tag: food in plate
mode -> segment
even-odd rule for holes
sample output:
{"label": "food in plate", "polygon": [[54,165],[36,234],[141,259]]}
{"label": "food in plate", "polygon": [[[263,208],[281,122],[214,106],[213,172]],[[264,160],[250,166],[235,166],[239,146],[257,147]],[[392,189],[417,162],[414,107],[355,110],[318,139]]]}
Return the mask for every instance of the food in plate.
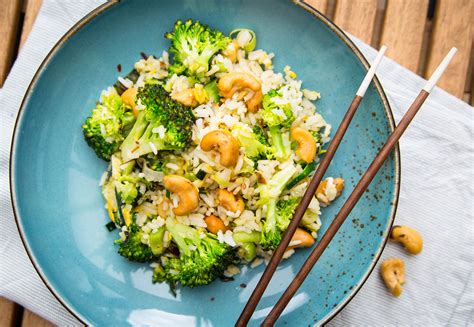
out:
{"label": "food in plate", "polygon": [[[171,43],[169,54],[164,50],[161,57],[147,56],[135,63],[132,71],[102,93],[99,101],[83,125],[85,139],[99,157],[111,162],[100,183],[110,221],[107,225],[110,230],[119,229],[118,253],[131,261],[148,262],[153,268],[153,281],[191,287],[208,284],[218,277],[231,276],[239,272],[239,265],[248,263],[253,267],[265,261],[278,245],[317,165],[325,143],[329,141],[331,127],[316,110],[314,103],[321,96],[317,92],[303,88],[295,73],[287,65],[282,73],[273,71],[272,54],[256,49],[256,33],[247,29],[234,30],[228,36],[196,21],[176,21],[173,31],[164,35]],[[327,178],[320,185],[284,257],[293,255],[295,248],[312,246],[321,225],[319,207],[328,205],[343,191],[343,178]]]}

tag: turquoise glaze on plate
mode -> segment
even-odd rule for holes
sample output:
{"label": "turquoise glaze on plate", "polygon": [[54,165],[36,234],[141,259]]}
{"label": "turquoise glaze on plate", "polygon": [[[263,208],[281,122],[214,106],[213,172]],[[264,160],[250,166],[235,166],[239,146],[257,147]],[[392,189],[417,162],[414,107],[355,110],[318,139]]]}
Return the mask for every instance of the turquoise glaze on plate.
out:
{"label": "turquoise glaze on plate", "polygon": [[[19,230],[32,261],[46,284],[64,305],[83,322],[95,325],[232,326],[263,271],[263,265],[252,270],[245,267],[233,282],[216,281],[210,285],[194,289],[180,289],[176,298],[170,294],[166,285],[151,285],[151,268],[144,264],[130,263],[117,254],[112,241],[118,236],[116,232],[108,233],[104,226],[107,220],[98,182],[106,166],[84,142],[81,125],[99,97],[100,91],[115,82],[118,76],[116,65],[121,64],[125,73],[129,71],[141,52],[158,55],[170,45],[162,36],[171,29],[176,19],[198,19],[225,32],[241,27],[253,29],[257,35],[259,48],[275,53],[275,69],[282,72],[284,65],[290,65],[304,83],[304,87],[320,91],[323,97],[316,105],[327,121],[335,126],[340,122],[366,71],[367,63],[347,37],[324,18],[306,5],[282,0],[253,1],[182,0],[178,1],[128,1],[102,6],[74,27],[53,50],[38,72],[27,93],[16,126],[12,148],[11,173],[12,198]],[[393,220],[398,196],[399,161],[397,152],[388,160],[278,322],[298,326],[325,322],[336,314],[352,297],[367,278],[382,250]],[[370,87],[328,172],[328,176],[342,176],[346,181],[346,187],[341,197],[322,211],[322,234],[393,127],[393,117],[381,87],[377,84]],[[309,254],[309,250],[301,250],[281,264],[251,321],[256,326],[270,309]]]}

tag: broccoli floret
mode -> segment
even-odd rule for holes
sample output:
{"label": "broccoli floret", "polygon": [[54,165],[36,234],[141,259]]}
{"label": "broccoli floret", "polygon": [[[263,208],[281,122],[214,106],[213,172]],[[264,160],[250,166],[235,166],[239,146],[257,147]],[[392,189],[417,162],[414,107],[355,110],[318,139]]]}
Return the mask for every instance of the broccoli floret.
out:
{"label": "broccoli floret", "polygon": [[274,175],[272,179],[268,183],[259,185],[260,197],[258,204],[266,204],[266,210],[265,221],[262,230],[260,245],[266,250],[273,250],[279,245],[284,231],[279,228],[279,223],[277,205],[278,199],[288,182],[296,172],[296,167],[289,165]]}
{"label": "broccoli floret", "polygon": [[290,127],[295,118],[290,104],[278,104],[277,100],[281,97],[278,91],[273,89],[264,95],[262,102],[263,104],[263,109],[259,113],[265,124],[268,126],[272,144],[275,149],[275,156],[279,159],[287,159],[289,149],[285,144],[282,135],[282,129],[286,127]]}
{"label": "broccoli floret", "polygon": [[252,129],[254,134],[255,134],[258,141],[262,144],[268,146],[270,146],[267,136],[263,128],[259,125],[254,125]]}
{"label": "broccoli floret", "polygon": [[247,130],[241,129],[238,134],[238,139],[245,152],[245,155],[253,161],[255,162],[259,160],[263,160],[267,159],[270,160],[274,159],[273,148],[267,145],[260,142],[261,137],[253,132]]}
{"label": "broccoli floret", "polygon": [[273,89],[264,95],[262,102],[264,108],[260,112],[261,117],[265,123],[269,127],[280,126],[285,127],[289,127],[295,118],[289,103],[285,104],[278,104],[278,100],[282,98],[281,97],[277,90]]}
{"label": "broccoli floret", "polygon": [[132,204],[135,200],[138,195],[138,191],[135,184],[132,182],[124,180],[124,181],[116,183],[115,186],[117,191],[120,195],[121,198],[124,203],[128,204]]}
{"label": "broccoli floret", "polygon": [[321,134],[317,131],[310,131],[310,132],[313,136],[313,137],[315,140],[317,144],[321,144],[321,140],[322,138]]}
{"label": "broccoli floret", "polygon": [[128,234],[125,240],[117,240],[116,242],[119,246],[118,253],[122,256],[132,261],[141,262],[145,262],[149,261],[154,258],[154,256],[151,247],[141,242],[143,232],[136,224],[132,223],[128,228]]}
{"label": "broccoli floret", "polygon": [[279,200],[276,205],[276,210],[277,222],[278,228],[282,231],[286,231],[296,209],[301,199],[294,197],[292,197],[286,200]]}
{"label": "broccoli floret", "polygon": [[180,253],[179,257],[174,257],[164,260],[164,265],[155,269],[153,277],[153,282],[161,282],[165,281],[173,285],[179,282],[182,286],[193,287],[208,284],[221,275],[228,266],[235,260],[236,254],[235,250],[225,243],[220,243],[214,235],[201,232],[196,229],[178,222],[173,218],[169,217],[166,222],[166,227],[170,234],[172,240],[178,247]]}
{"label": "broccoli floret", "polygon": [[96,152],[97,156],[105,160],[110,160],[111,155],[117,151],[125,137],[125,133],[133,124],[135,120],[132,112],[127,109],[123,104],[120,96],[115,93],[110,92],[111,94],[102,96],[100,101],[93,110],[91,116],[87,118],[85,122],[82,126],[84,136],[87,143]]}
{"label": "broccoli floret", "polygon": [[147,166],[149,168],[156,171],[165,172],[166,168],[166,164],[173,161],[168,158],[175,156],[172,156],[170,151],[163,151],[165,150],[158,152],[158,155],[150,154],[146,156],[142,157],[145,159],[145,163]]}
{"label": "broccoli floret", "polygon": [[310,131],[310,132],[313,136],[317,144],[318,144],[317,149],[317,156],[319,156],[327,152],[327,150],[322,148],[322,135],[317,131]]}
{"label": "broccoli floret", "polygon": [[[138,90],[137,99],[145,108],[139,112],[137,120],[129,134],[122,144],[121,149],[123,162],[131,160],[150,153],[162,150],[182,150],[192,143],[192,128],[195,118],[191,108],[185,106],[171,98],[161,85],[157,84],[148,84]],[[164,133],[159,131],[164,127]]]}
{"label": "broccoli floret", "polygon": [[174,26],[174,30],[165,34],[165,37],[171,41],[170,52],[174,55],[173,59],[173,63],[169,68],[170,73],[183,74],[190,77],[194,77],[200,80],[206,79],[206,74],[209,70],[209,64],[213,56],[222,50],[224,50],[231,41],[231,39],[218,30],[214,30],[207,26],[202,24],[198,21],[194,22],[190,19],[185,22],[178,20]]}
{"label": "broccoli floret", "polygon": [[[158,155],[149,154],[149,155],[144,157],[145,161],[144,160],[144,165],[153,170],[162,172],[166,175],[171,174],[184,175],[188,172],[186,171],[187,165],[185,159],[184,160],[180,154],[176,155],[169,151],[163,151],[158,152]],[[167,163],[171,163],[179,167],[176,169],[171,169],[167,167]]]}

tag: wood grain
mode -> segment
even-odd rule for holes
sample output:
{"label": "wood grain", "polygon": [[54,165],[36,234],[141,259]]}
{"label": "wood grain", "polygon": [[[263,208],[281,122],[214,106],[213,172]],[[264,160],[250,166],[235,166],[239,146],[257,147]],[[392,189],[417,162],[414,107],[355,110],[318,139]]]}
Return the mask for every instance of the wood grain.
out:
{"label": "wood grain", "polygon": [[24,327],[53,327],[54,325],[39,316],[28,310],[25,310],[23,314],[23,318],[21,326]]}
{"label": "wood grain", "polygon": [[420,58],[423,42],[423,36],[426,23],[429,0],[398,0],[387,2],[383,24],[380,44],[389,46],[386,55],[412,71],[417,72],[420,62]]}
{"label": "wood grain", "polygon": [[427,66],[424,74],[424,78],[428,78],[449,50],[453,46],[458,48],[458,52],[442,77],[438,83],[440,87],[460,98],[463,96],[467,73],[472,41],[473,5],[474,1],[470,0],[438,0],[433,23],[433,28],[431,36],[431,42],[428,53]]}
{"label": "wood grain", "polygon": [[373,36],[374,27],[377,10],[378,0],[359,0],[355,1],[351,0],[338,0],[336,5],[334,19],[335,23],[344,30],[359,38],[366,43],[371,44]]}
{"label": "wood grain", "polygon": [[0,87],[3,85],[12,63],[15,51],[15,47],[17,43],[17,35],[21,9],[21,0],[0,0]]}
{"label": "wood grain", "polygon": [[0,297],[0,326],[3,327],[12,327],[16,325],[18,323],[16,323],[19,318],[19,313],[20,307],[16,304],[2,297]]}
{"label": "wood grain", "polygon": [[22,29],[20,43],[20,48],[23,46],[32,28],[40,9],[42,4],[42,0],[27,0],[26,5],[25,12],[25,16]]}
{"label": "wood grain", "polygon": [[305,2],[322,13],[327,15],[328,3],[330,1],[326,0],[305,0]]}

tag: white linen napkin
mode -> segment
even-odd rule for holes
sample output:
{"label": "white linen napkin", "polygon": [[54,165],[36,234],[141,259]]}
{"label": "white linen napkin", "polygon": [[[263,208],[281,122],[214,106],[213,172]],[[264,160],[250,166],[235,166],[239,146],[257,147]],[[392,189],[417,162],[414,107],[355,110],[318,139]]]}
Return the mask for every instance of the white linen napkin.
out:
{"label": "white linen napkin", "polygon": [[[396,223],[408,225],[420,231],[424,238],[425,246],[421,255],[410,256],[396,244],[389,243],[381,258],[396,256],[405,259],[407,280],[402,296],[398,299],[391,296],[384,287],[377,267],[357,295],[338,316],[331,321],[329,325],[474,325],[474,169],[474,108],[436,87],[422,109],[401,140],[402,170],[401,191]],[[38,66],[54,44],[72,25],[103,1],[56,1],[46,0],[28,40],[21,52],[0,94],[0,294],[22,305],[58,325],[78,325],[78,321],[67,312],[43,284],[28,258],[15,225],[10,200],[8,176],[8,165],[11,137],[15,118],[25,91]],[[424,84],[423,79],[388,59],[384,59],[377,74],[387,94],[397,122]],[[354,38],[356,43],[370,61],[374,59],[376,51]]]}

